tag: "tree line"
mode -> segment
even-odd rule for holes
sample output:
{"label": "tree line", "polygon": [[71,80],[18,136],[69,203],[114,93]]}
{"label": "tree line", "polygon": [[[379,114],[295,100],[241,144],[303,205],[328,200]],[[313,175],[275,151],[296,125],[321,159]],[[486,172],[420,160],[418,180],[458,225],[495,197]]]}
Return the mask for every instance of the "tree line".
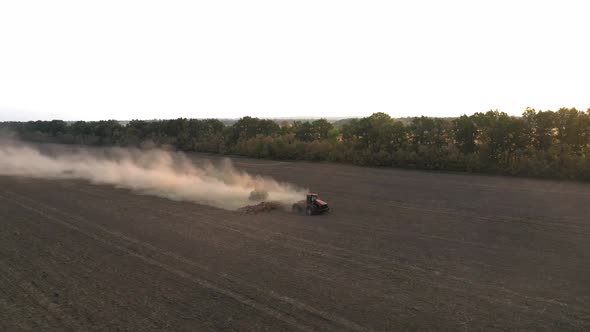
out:
{"label": "tree line", "polygon": [[229,126],[217,119],[184,119],[148,121],[134,120],[124,125],[115,120],[88,122],[81,121],[70,123],[60,121],[0,122],[0,130],[9,131],[26,141],[103,146],[165,146],[184,151],[194,151],[238,155],[261,158],[341,162],[369,166],[386,166],[419,169],[478,172],[565,179],[590,180],[590,110],[582,111],[572,108],[562,108],[556,111],[538,111],[529,107],[519,118],[495,110],[452,119],[424,117],[400,120],[383,113],[375,113],[368,117],[349,120],[337,128],[326,120],[281,122],[245,116]]}

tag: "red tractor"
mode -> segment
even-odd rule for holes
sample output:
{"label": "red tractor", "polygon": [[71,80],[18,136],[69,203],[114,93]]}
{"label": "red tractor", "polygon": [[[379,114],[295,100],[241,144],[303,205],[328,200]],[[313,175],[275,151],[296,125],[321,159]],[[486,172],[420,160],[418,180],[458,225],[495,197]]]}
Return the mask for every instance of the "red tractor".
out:
{"label": "red tractor", "polygon": [[327,203],[317,198],[318,194],[310,193],[306,195],[306,200],[299,201],[292,206],[292,210],[296,212],[301,213],[305,212],[306,215],[316,215],[325,213],[330,210]]}

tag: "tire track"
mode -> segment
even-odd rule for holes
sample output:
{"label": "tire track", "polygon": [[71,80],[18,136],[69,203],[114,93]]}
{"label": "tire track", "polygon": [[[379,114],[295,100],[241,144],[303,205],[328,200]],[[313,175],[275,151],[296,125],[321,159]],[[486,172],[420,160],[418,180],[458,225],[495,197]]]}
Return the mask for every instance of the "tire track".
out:
{"label": "tire track", "polygon": [[16,270],[4,264],[3,271],[4,276],[12,276],[12,278],[9,277],[9,285],[12,285],[20,289],[34,303],[53,317],[59,324],[63,328],[69,331],[80,331],[83,329],[83,325],[74,318],[65,312],[47,296],[34,283],[23,280],[23,279]]}
{"label": "tire track", "polygon": [[[31,200],[15,193],[10,194],[18,199],[12,199],[2,195],[0,197],[38,214],[47,219],[83,234],[88,237],[139,259],[149,264],[160,268],[183,278],[188,279],[203,287],[224,295],[260,311],[272,317],[282,321],[300,330],[315,330],[311,326],[303,325],[283,312],[264,305],[247,296],[238,293],[229,289],[224,288],[204,279],[199,278],[186,271],[171,266],[146,255],[140,251],[133,250],[92,233],[64,220],[51,215],[22,201]],[[355,331],[367,331],[366,328],[341,317],[314,308],[300,301],[284,296],[272,291],[263,291],[252,285],[244,285],[242,281],[226,275],[217,277],[226,279],[233,283],[237,283],[247,287],[256,289],[257,293],[265,293],[276,300],[286,303],[300,310],[305,311],[314,316],[319,317],[343,328]],[[144,247],[159,254],[202,270],[210,272],[207,268],[194,262],[162,250],[119,233],[113,232],[98,225],[87,222],[78,217],[60,211],[60,213],[75,217],[76,221],[81,222],[113,237],[135,245]],[[33,204],[56,211],[56,209],[34,200]],[[5,195],[10,193],[2,191]]]}
{"label": "tire track", "polygon": [[[590,311],[553,299],[548,299],[538,296],[530,296],[502,287],[478,283],[472,280],[448,274],[444,276],[433,269],[425,268],[414,265],[395,262],[406,267],[384,267],[383,264],[389,265],[393,262],[382,257],[361,253],[340,247],[320,243],[265,229],[255,228],[246,224],[224,220],[224,223],[232,224],[233,227],[210,221],[205,218],[199,218],[198,223],[206,224],[215,228],[238,233],[243,236],[251,239],[293,250],[308,253],[320,257],[334,259],[352,263],[365,269],[376,270],[393,274],[397,276],[402,276],[408,280],[416,280],[415,273],[419,273],[424,277],[419,280],[433,287],[449,290],[469,296],[474,296],[495,304],[508,305],[529,312],[534,312],[538,310],[527,305],[521,305],[509,298],[515,297],[528,302],[538,302],[542,306],[552,305],[563,308],[573,308],[582,313]],[[185,215],[167,210],[155,209],[149,206],[150,210],[163,212],[186,224]],[[453,283],[475,287],[474,291],[467,289],[440,284],[440,278],[445,278]],[[79,190],[88,194],[104,198],[113,198],[113,193],[109,191],[110,195],[106,196],[83,190]],[[279,240],[273,240],[272,236],[287,238],[299,244],[295,245]],[[139,205],[126,198],[127,205],[133,205],[145,209],[145,205]],[[493,292],[494,296],[487,296],[479,294]],[[337,251],[345,254],[339,255],[326,251]],[[271,235],[267,236],[261,235],[261,231]],[[252,232],[245,231],[238,228],[248,229]],[[117,193],[120,199],[125,197]],[[368,259],[373,263],[367,263]],[[502,298],[497,294],[503,294]]]}
{"label": "tire track", "polygon": [[[86,244],[77,243],[78,255],[74,256],[68,255],[68,251],[62,244],[55,232],[48,233],[46,229],[40,229],[38,214],[33,213],[21,215],[18,221],[18,242],[8,243],[17,246],[8,248],[18,248],[19,243],[35,244],[47,243],[51,245],[40,247],[34,247],[21,250],[6,262],[13,260],[12,265],[20,265],[19,261],[26,261],[30,266],[34,266],[34,270],[29,269],[26,275],[34,284],[43,285],[48,289],[52,289],[62,295],[59,299],[59,305],[65,304],[71,317],[78,317],[77,321],[86,326],[94,324],[93,317],[98,314],[104,316],[104,312],[122,312],[127,311],[140,312],[146,308],[133,302],[123,303],[124,295],[114,287],[109,287],[109,291],[113,296],[107,300],[97,295],[97,290],[91,295],[88,289],[90,278],[98,272],[105,276],[106,270],[91,264],[94,260],[86,256],[79,256],[87,250]],[[130,322],[127,315],[110,317],[110,326],[128,326]],[[160,319],[149,319],[153,323],[161,323]],[[138,280],[132,275],[128,275],[127,280]],[[61,228],[66,231],[72,231],[68,228]],[[75,266],[75,268],[66,268],[69,266]],[[13,204],[15,208],[20,206]],[[89,317],[88,313],[93,313]],[[148,321],[147,317],[143,320]],[[2,219],[2,211],[0,215]]]}

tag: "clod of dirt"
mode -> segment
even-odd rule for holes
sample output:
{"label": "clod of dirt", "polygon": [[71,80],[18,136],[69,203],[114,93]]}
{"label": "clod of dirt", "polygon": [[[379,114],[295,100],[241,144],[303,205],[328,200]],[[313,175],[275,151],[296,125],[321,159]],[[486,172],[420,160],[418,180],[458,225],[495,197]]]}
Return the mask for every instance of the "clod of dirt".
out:
{"label": "clod of dirt", "polygon": [[261,201],[267,199],[269,195],[268,192],[261,190],[253,190],[251,193],[250,191],[249,200],[254,201]]}
{"label": "clod of dirt", "polygon": [[261,203],[254,205],[250,205],[239,208],[238,211],[239,212],[247,214],[255,214],[269,212],[275,210],[277,210],[283,208],[282,204],[278,202],[261,202]]}

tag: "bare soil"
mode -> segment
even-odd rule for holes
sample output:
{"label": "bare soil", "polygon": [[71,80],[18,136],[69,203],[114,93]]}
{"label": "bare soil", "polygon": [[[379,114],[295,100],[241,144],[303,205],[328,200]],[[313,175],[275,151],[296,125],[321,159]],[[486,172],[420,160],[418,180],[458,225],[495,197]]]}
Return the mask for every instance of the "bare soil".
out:
{"label": "bare soil", "polygon": [[310,217],[277,210],[253,214],[227,211],[200,205],[135,194],[127,190],[75,181],[0,177],[0,330],[270,330],[423,330],[586,331],[590,329],[590,185],[498,177],[364,168],[342,165],[264,161],[239,158],[234,161],[238,168],[292,182],[319,193],[332,207],[331,214]]}

